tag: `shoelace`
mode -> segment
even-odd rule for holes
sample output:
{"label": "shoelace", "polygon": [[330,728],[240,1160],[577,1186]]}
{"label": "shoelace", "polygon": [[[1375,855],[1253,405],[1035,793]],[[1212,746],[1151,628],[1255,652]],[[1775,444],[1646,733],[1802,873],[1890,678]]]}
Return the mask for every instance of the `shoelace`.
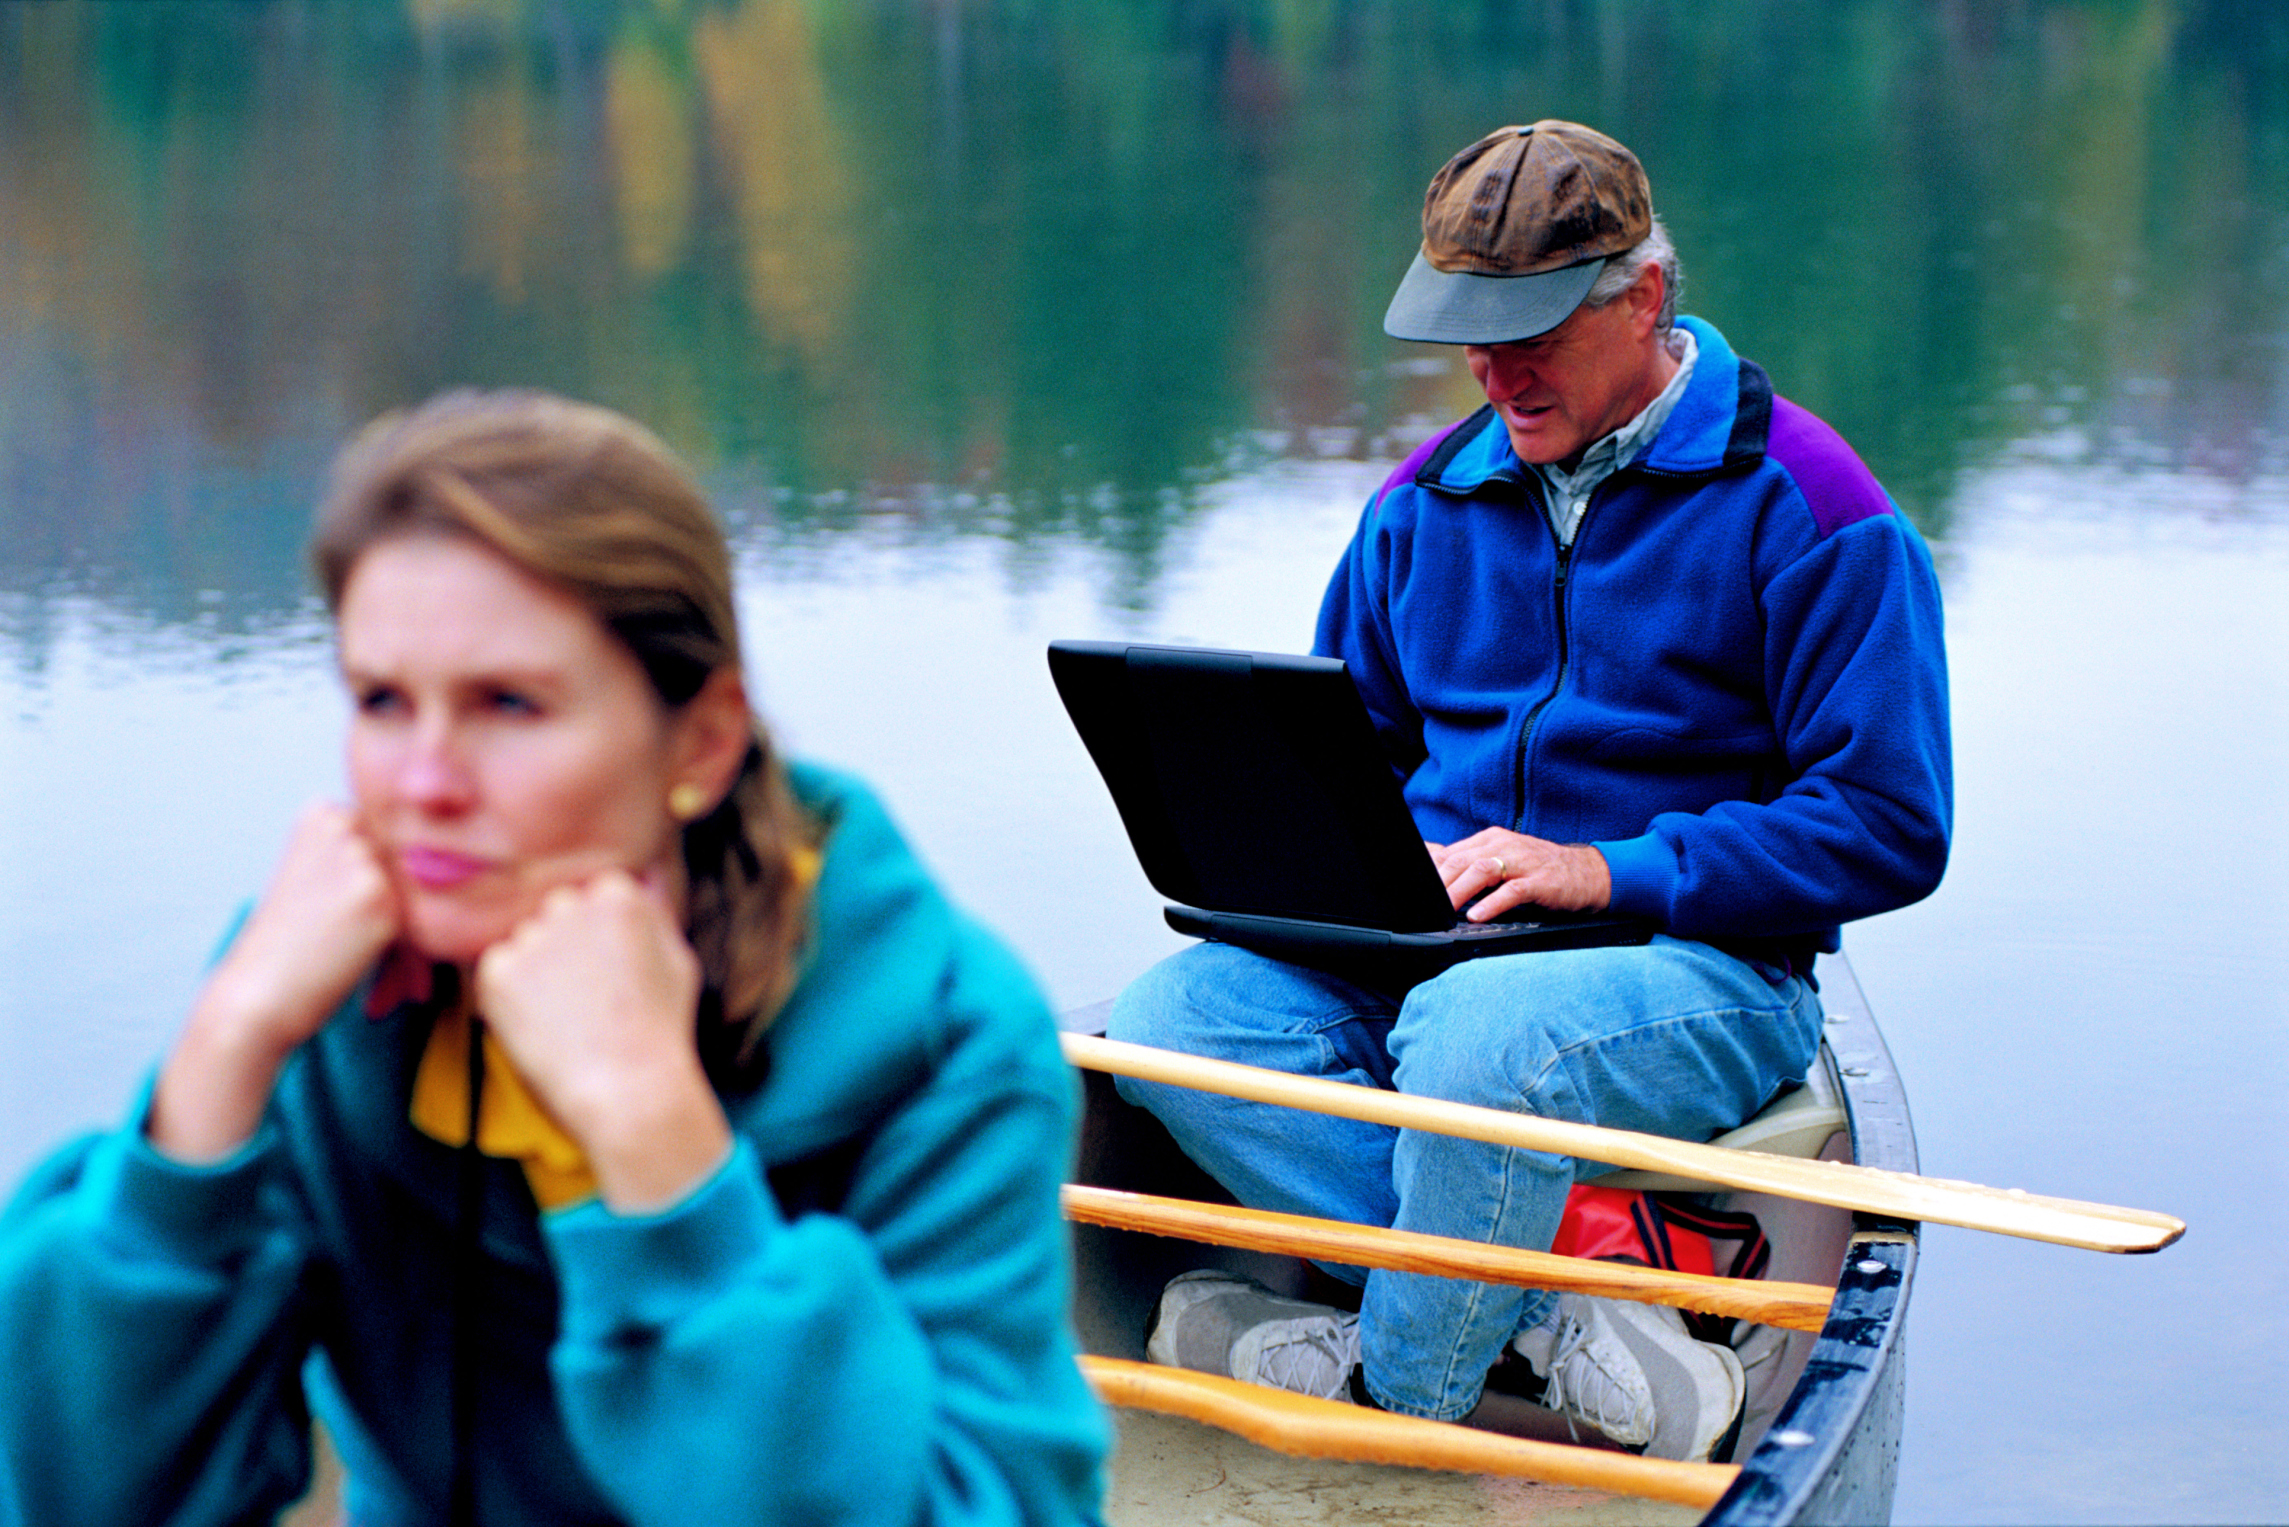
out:
{"label": "shoelace", "polygon": [[[1568,1316],[1562,1325],[1552,1356],[1542,1405],[1565,1416],[1572,1439],[1579,1440],[1573,1424],[1577,1412],[1607,1436],[1626,1440],[1616,1435],[1616,1428],[1635,1429],[1635,1408],[1626,1388],[1612,1371],[1599,1361],[1591,1346],[1590,1324],[1577,1316]],[[1569,1383],[1568,1377],[1573,1360],[1580,1357],[1584,1376],[1579,1382]],[[1609,1416],[1608,1405],[1616,1401],[1624,1408],[1619,1416]],[[1594,1390],[1595,1410],[1585,1405]]]}
{"label": "shoelace", "polygon": [[1319,1322],[1298,1322],[1309,1329],[1279,1341],[1265,1344],[1258,1364],[1259,1381],[1278,1388],[1322,1398],[1333,1398],[1346,1393],[1350,1369],[1357,1362],[1355,1322]]}

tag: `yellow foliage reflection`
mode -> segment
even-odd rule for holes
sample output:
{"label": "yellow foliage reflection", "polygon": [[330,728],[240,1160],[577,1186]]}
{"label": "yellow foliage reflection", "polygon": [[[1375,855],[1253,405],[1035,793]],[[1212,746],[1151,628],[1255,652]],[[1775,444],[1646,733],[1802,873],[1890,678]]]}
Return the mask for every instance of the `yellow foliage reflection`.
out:
{"label": "yellow foliage reflection", "polygon": [[631,25],[613,45],[607,81],[606,113],[623,257],[631,271],[650,278],[675,267],[686,244],[693,210],[696,167],[687,75],[678,62],[650,32]]}
{"label": "yellow foliage reflection", "polygon": [[726,171],[738,225],[749,305],[767,338],[794,346],[813,362],[826,358],[841,337],[853,279],[854,241],[847,223],[853,198],[846,146],[831,112],[808,14],[795,0],[758,0],[733,13],[709,12],[696,23],[694,45],[715,145]]}

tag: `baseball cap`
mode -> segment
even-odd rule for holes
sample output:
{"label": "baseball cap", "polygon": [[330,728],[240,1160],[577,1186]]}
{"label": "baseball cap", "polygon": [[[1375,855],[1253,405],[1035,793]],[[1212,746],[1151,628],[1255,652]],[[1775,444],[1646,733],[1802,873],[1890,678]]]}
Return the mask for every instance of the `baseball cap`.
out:
{"label": "baseball cap", "polygon": [[1424,201],[1422,246],[1387,310],[1384,328],[1394,338],[1454,344],[1496,344],[1533,337],[1559,325],[1578,307],[1611,255],[1631,249],[1652,232],[1650,188],[1638,159],[1624,146],[1589,127],[1547,119],[1529,126],[1504,126],[1455,155],[1431,181]]}

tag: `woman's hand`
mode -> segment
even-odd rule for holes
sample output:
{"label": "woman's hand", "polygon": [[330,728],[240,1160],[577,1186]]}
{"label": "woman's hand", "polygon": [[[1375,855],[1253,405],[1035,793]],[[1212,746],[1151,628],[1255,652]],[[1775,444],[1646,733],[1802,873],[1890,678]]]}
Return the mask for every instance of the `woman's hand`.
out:
{"label": "woman's hand", "polygon": [[1427,844],[1456,909],[1469,904],[1467,919],[1484,922],[1527,902],[1556,911],[1582,912],[1606,910],[1611,898],[1611,874],[1602,854],[1587,844],[1560,844],[1490,826],[1452,845]]}
{"label": "woman's hand", "polygon": [[532,915],[480,957],[474,974],[477,1005],[528,1085],[589,1156],[604,1202],[617,1213],[645,1212],[674,1203],[719,1167],[732,1146],[731,1130],[699,1061],[695,1029],[702,974],[664,892],[623,872],[613,871],[549,892]]}
{"label": "woman's hand", "polygon": [[400,913],[379,855],[348,809],[321,803],[303,811],[268,890],[204,985],[155,1089],[146,1131],[161,1153],[193,1163],[221,1160],[252,1138],[280,1069],[295,1048],[319,1030],[399,932]]}

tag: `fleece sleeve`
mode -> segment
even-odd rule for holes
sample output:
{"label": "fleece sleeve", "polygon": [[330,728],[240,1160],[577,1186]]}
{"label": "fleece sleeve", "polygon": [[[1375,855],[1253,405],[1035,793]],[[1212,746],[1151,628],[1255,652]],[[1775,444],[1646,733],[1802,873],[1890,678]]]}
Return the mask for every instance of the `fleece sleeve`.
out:
{"label": "fleece sleeve", "polygon": [[1596,844],[1612,869],[1614,908],[1655,918],[1680,936],[1710,939],[1817,931],[1912,903],[1936,887],[1946,863],[1952,816],[1951,752],[1940,593],[1927,549],[1897,512],[1871,516],[1828,536],[1773,577],[1763,590],[1766,688],[1789,779],[1771,800],[1725,802],[1700,813],[1664,813],[1638,838]]}
{"label": "fleece sleeve", "polygon": [[307,1243],[278,1180],[276,1138],[269,1128],[232,1160],[203,1169],[171,1162],[148,1147],[137,1124],[69,1146],[33,1173],[0,1221],[0,1414],[0,1521],[90,1527],[163,1521],[184,1527],[266,1520],[305,1491],[310,1476],[309,1425],[298,1376],[306,1344],[296,1296]]}
{"label": "fleece sleeve", "polygon": [[1325,591],[1317,619],[1313,649],[1316,655],[1344,660],[1367,708],[1386,755],[1399,778],[1404,781],[1425,759],[1424,718],[1409,696],[1385,593],[1389,578],[1390,543],[1383,521],[1384,501],[1391,489],[1388,483],[1369,504]]}
{"label": "fleece sleeve", "polygon": [[1070,1141],[1072,1089],[1043,1016],[1038,1042],[1006,1043],[1007,1024],[959,1025],[971,1031],[871,1140],[842,1213],[784,1217],[746,1141],[722,1170],[682,1204],[651,1218],[621,1218],[592,1203],[549,1217],[546,1230],[563,1282],[563,1328],[552,1362],[565,1421],[592,1477],[632,1523],[1045,1524],[1095,1519],[1103,1425],[1066,1345],[1068,1270],[1056,1196]]}

